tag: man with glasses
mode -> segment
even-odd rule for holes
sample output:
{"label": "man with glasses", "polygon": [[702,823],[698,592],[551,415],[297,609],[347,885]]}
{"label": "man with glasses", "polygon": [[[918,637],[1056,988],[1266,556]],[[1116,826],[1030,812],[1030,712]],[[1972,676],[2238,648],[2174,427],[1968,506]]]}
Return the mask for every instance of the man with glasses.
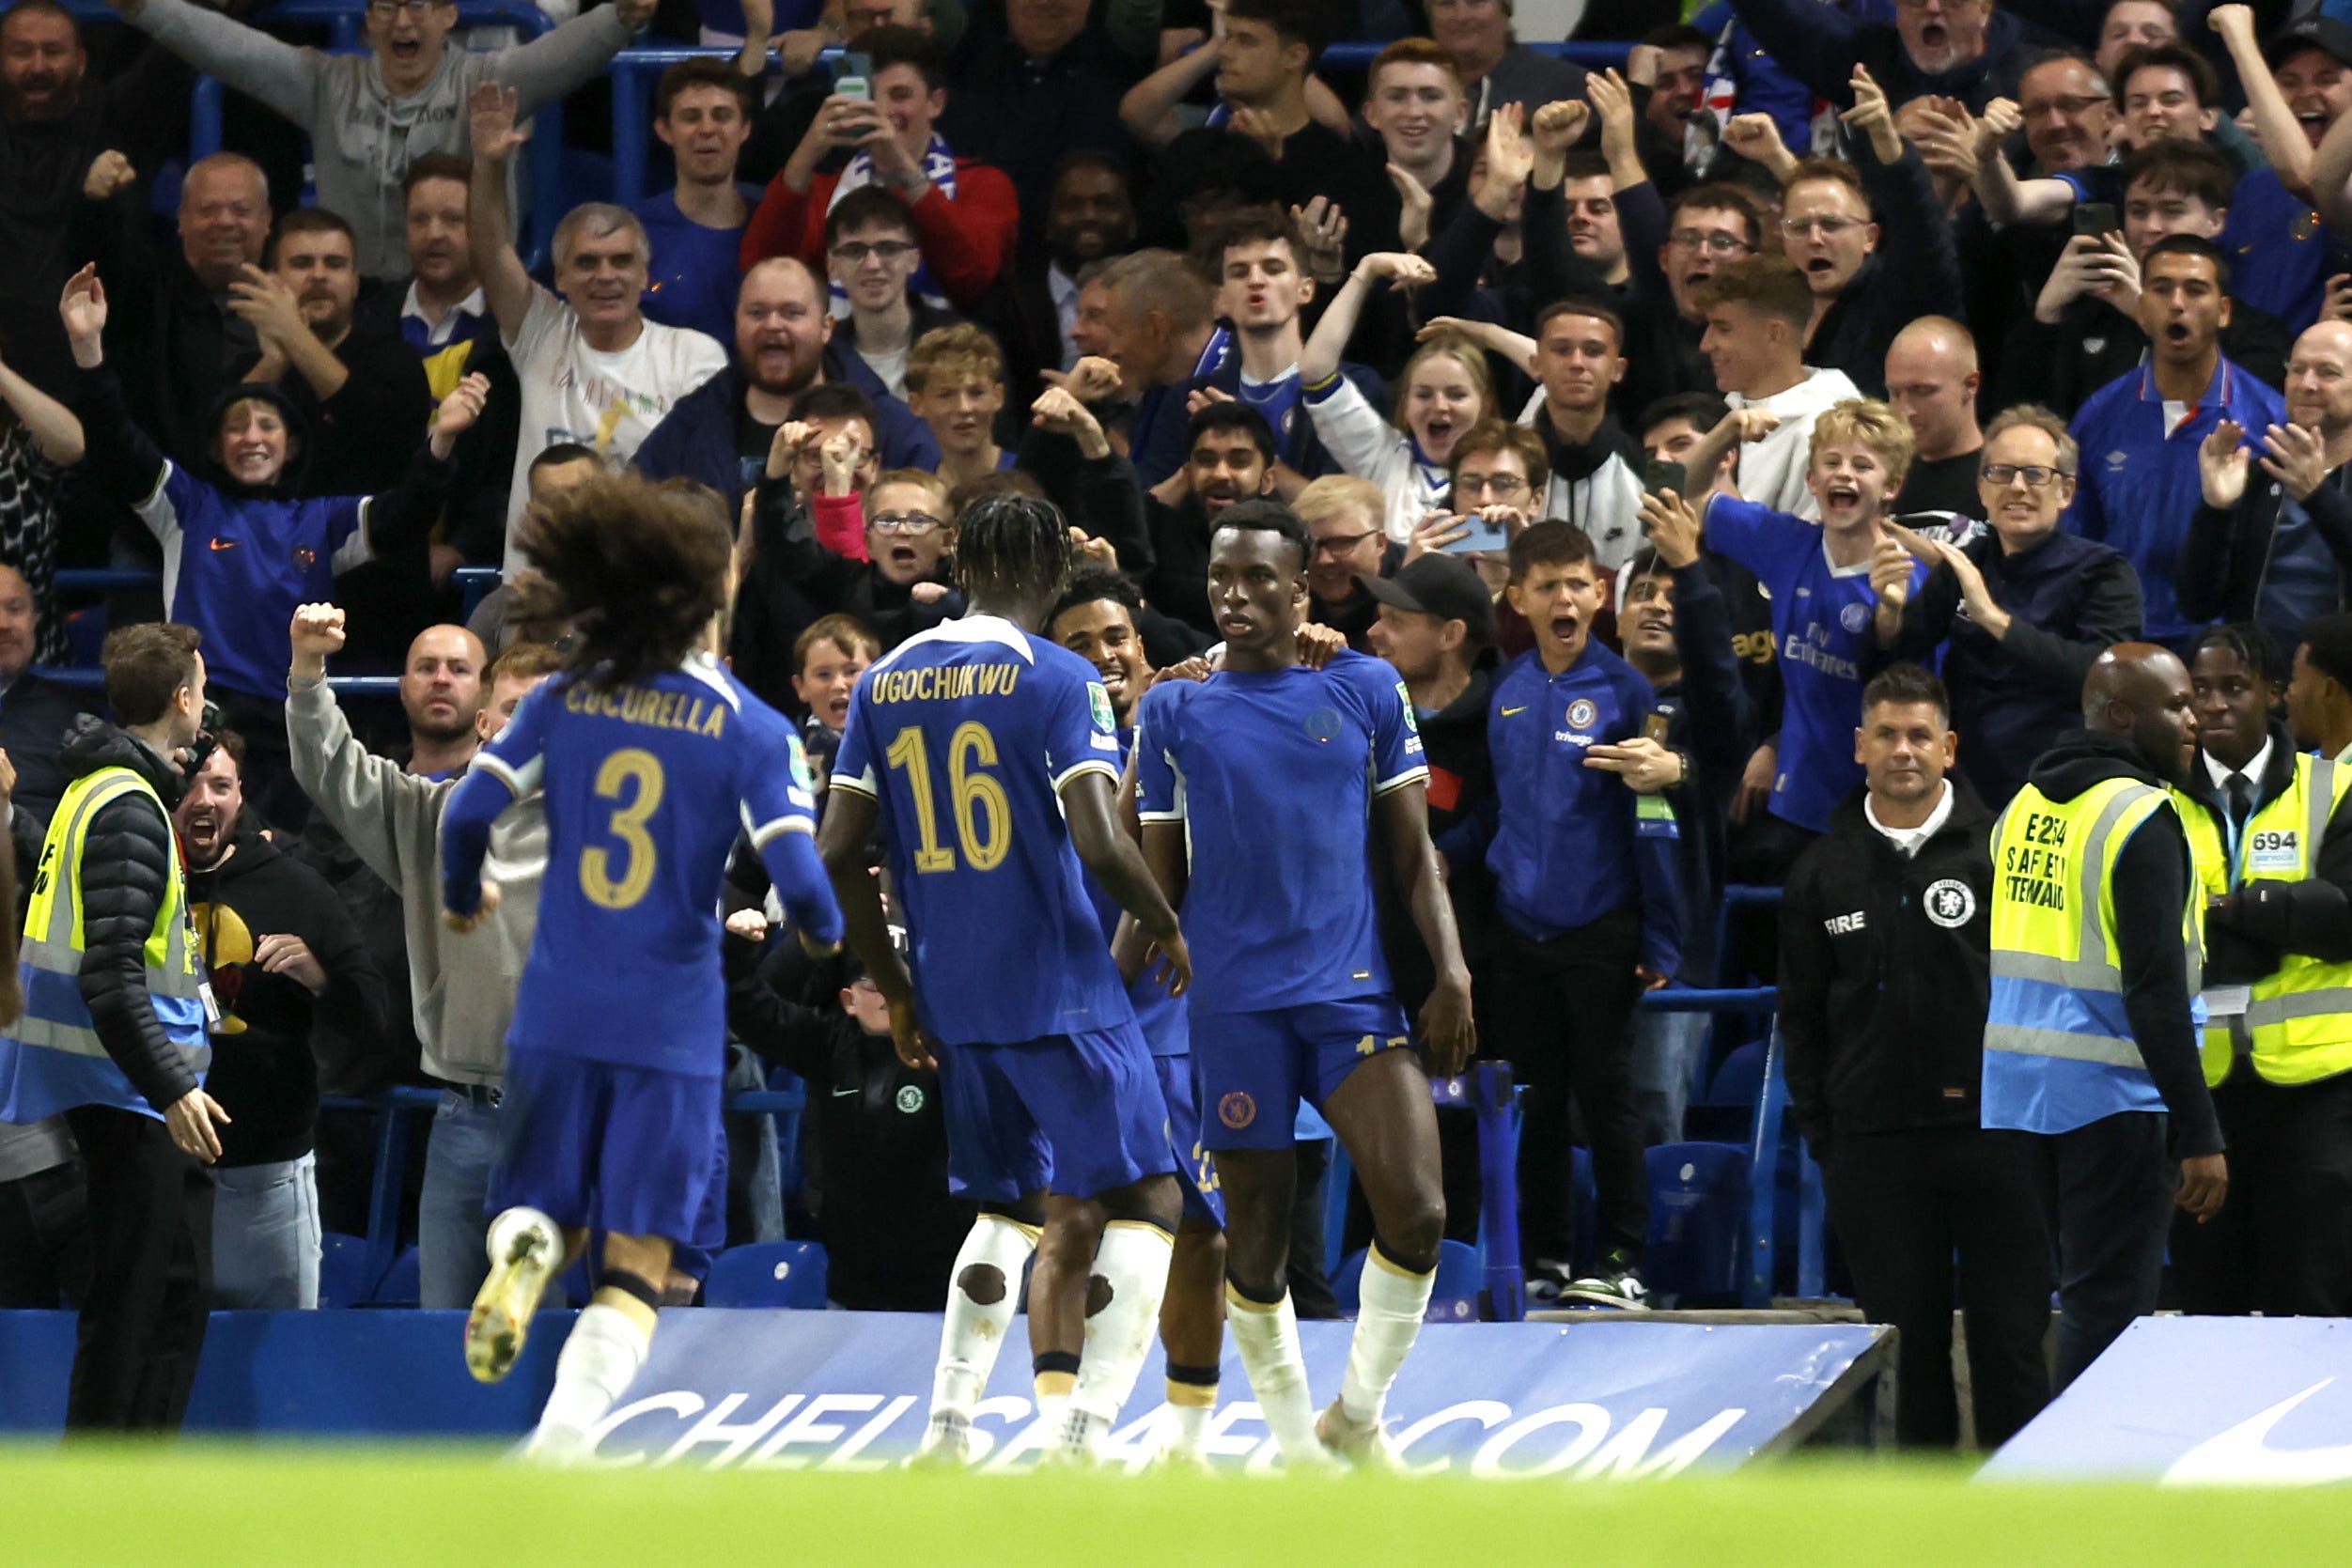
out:
{"label": "man with glasses", "polygon": [[450,70],[448,36],[459,17],[456,0],[374,0],[366,7],[366,54],[338,54],[297,47],[189,0],[109,0],[124,18],[200,71],[255,98],[305,132],[312,146],[318,205],[344,216],[355,230],[360,274],[371,280],[398,278],[407,266],[402,174],[425,153],[468,153],[468,101],[477,86],[493,80],[515,90],[518,115],[529,116],[592,80],[654,13],[655,0],[612,0],[519,47],[475,54],[458,49]]}
{"label": "man with glasses", "polygon": [[864,392],[905,399],[907,361],[912,343],[929,331],[951,324],[956,318],[912,286],[924,261],[915,224],[905,203],[890,192],[871,187],[846,194],[824,222],[826,266],[832,283],[833,315],[847,326],[842,359]]}
{"label": "man with glasses", "polygon": [[1977,485],[1990,529],[1957,546],[1898,531],[1893,537],[1934,568],[1904,604],[1898,634],[1879,642],[1877,660],[1925,662],[1940,646],[1953,730],[1960,738],[1957,768],[1996,812],[2017,792],[2033,761],[2079,720],[2080,691],[2092,665],[2106,646],[2137,639],[2142,629],[2141,585],[2128,562],[2112,548],[2060,531],[2059,520],[2075,493],[2079,451],[2061,420],[2047,409],[2026,404],[2004,411],[1993,421],[1979,457]]}
{"label": "man with glasses", "polygon": [[1315,481],[1301,490],[1292,506],[1314,538],[1314,548],[1307,560],[1306,576],[1310,593],[1309,620],[1339,632],[1357,652],[1373,652],[1368,634],[1379,615],[1379,603],[1362,582],[1393,575],[1402,559],[1405,548],[1389,540],[1384,532],[1385,501],[1378,487],[1362,478],[1334,474]]}
{"label": "man with glasses", "polygon": [[1682,192],[1670,204],[1665,242],[1656,253],[1656,268],[1635,262],[1628,286],[1615,303],[1623,324],[1623,356],[1627,365],[1619,396],[1623,407],[1635,411],[1677,394],[1719,390],[1710,364],[1700,349],[1706,323],[1695,294],[1721,266],[1753,256],[1763,239],[1757,208],[1749,192],[1726,183],[1707,183]]}
{"label": "man with glasses", "polygon": [[1810,159],[1800,163],[1783,185],[1783,249],[1804,274],[1815,303],[1805,359],[1807,365],[1842,370],[1870,396],[1883,394],[1885,356],[1895,336],[1908,320],[1950,307],[1960,296],[1962,282],[1950,224],[1920,155],[1897,134],[1883,91],[1858,67],[1854,78],[1859,105],[1846,116],[1854,145],[1855,162]]}

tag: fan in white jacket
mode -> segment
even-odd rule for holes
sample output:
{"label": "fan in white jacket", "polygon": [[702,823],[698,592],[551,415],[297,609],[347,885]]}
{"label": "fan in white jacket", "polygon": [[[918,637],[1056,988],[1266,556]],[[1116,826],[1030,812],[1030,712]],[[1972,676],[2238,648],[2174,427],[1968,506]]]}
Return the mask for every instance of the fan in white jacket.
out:
{"label": "fan in white jacket", "polygon": [[1423,257],[1402,253],[1376,253],[1363,257],[1330,303],[1300,358],[1304,402],[1324,448],[1347,474],[1374,482],[1388,499],[1384,528],[1391,539],[1404,543],[1430,511],[1445,508],[1453,446],[1477,421],[1498,411],[1483,351],[1467,337],[1450,334],[1432,335],[1408,362],[1400,380],[1395,423],[1386,420],[1339,370],[1340,360],[1372,289],[1385,283],[1407,288],[1434,281],[1436,272]]}

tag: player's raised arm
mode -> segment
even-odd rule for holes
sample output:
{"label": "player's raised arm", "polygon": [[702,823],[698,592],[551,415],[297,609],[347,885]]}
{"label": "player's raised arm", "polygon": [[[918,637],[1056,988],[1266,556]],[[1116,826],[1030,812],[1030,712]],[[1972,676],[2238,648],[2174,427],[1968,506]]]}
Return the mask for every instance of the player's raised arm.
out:
{"label": "player's raised arm", "polygon": [[843,914],[816,847],[815,800],[802,748],[786,722],[774,724],[774,744],[760,748],[742,802],[753,846],[759,854],[804,949],[818,957],[838,950],[843,935]]}

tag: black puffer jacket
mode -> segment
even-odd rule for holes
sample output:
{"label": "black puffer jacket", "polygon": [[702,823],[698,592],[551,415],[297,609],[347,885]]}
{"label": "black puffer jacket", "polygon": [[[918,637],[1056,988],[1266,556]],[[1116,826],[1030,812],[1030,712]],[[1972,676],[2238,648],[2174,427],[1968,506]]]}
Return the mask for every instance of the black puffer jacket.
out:
{"label": "black puffer jacket", "polygon": [[[104,806],[93,818],[85,837],[80,870],[85,941],[79,986],[101,1045],[135,1090],[159,1112],[198,1086],[195,1075],[168,1039],[150,1003],[145,982],[144,949],[174,869],[174,842],[168,819],[144,796],[128,795]],[[154,787],[167,810],[177,804],[185,785],[179,769],[127,731],[86,714],[69,730],[59,758],[68,784],[106,768],[120,766],[134,769]]]}

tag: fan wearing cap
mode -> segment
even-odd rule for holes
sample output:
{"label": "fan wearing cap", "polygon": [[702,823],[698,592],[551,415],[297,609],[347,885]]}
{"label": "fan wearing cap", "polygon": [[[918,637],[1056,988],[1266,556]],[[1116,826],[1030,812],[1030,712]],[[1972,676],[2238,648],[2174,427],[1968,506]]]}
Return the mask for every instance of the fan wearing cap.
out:
{"label": "fan wearing cap", "polygon": [[2313,192],[2329,189],[2318,170],[2329,132],[2352,109],[2352,26],[2331,15],[2306,15],[2258,47],[2252,8],[2233,3],[2214,8],[2208,23],[2225,44],[2245,90],[2258,142],[2271,166],[2248,173],[2237,183],[2222,241],[2239,279],[2237,292],[2247,303],[2284,319],[2291,332],[2299,333],[2319,318],[2329,276],[2346,268],[2343,230],[2352,216],[2352,206],[2319,199]]}
{"label": "fan wearing cap", "polygon": [[[946,1136],[936,1070],[908,1067],[896,1056],[884,998],[853,955],[843,961],[838,991],[826,1001],[795,1000],[777,987],[775,966],[763,961],[759,945],[769,923],[755,908],[729,917],[724,946],[729,1029],[753,1051],[805,1079],[819,1237],[828,1254],[827,1292],[832,1304],[856,1311],[935,1312],[940,1301],[939,1281],[948,1274],[973,1219],[973,1205],[949,1195]],[[905,951],[904,929],[889,929],[894,948]]]}

